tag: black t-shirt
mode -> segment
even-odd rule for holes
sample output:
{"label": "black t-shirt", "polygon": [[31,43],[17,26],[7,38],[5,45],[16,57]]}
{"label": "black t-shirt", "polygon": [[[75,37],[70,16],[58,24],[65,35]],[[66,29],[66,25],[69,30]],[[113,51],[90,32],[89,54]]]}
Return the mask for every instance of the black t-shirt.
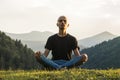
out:
{"label": "black t-shirt", "polygon": [[70,60],[71,58],[72,50],[73,50],[78,47],[78,44],[76,38],[69,34],[68,34],[64,37],[60,37],[56,34],[54,35],[53,35],[49,37],[45,46],[46,49],[52,50],[52,60],[60,60],[61,59],[66,60]]}

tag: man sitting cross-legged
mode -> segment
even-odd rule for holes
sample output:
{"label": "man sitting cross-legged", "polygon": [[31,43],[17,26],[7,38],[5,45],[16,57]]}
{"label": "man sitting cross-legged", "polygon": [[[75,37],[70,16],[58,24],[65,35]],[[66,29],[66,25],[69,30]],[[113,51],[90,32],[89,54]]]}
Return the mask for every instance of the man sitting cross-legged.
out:
{"label": "man sitting cross-legged", "polygon": [[[64,16],[60,16],[57,21],[57,25],[59,29],[59,32],[58,33],[53,35],[49,37],[45,46],[45,50],[43,54],[39,51],[35,53],[35,58],[36,56],[37,61],[45,67],[47,68],[58,69],[65,68],[63,67],[70,68],[75,67],[80,65],[88,60],[88,58],[87,54],[83,54],[81,55],[78,49],[79,47],[78,48],[78,43],[75,37],[67,33],[66,31],[69,26],[67,18]],[[52,57],[51,61],[50,59],[47,59],[47,57],[50,51],[52,51]],[[71,58],[72,54],[72,50],[74,52],[75,56],[74,58]]]}

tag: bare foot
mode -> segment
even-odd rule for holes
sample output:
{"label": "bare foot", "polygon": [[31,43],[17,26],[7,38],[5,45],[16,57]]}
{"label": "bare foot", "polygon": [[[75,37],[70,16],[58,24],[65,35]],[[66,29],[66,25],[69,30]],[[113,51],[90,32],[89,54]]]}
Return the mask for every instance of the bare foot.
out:
{"label": "bare foot", "polygon": [[88,58],[87,54],[82,54],[82,60],[80,61],[85,62],[89,59]]}

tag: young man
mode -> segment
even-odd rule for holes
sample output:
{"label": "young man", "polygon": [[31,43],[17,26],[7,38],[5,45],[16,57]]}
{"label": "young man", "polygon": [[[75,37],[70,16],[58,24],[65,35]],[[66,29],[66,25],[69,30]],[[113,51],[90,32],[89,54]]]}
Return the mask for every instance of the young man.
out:
{"label": "young man", "polygon": [[[87,61],[88,59],[88,58],[87,54],[83,54],[81,55],[78,48],[79,48],[77,42],[76,38],[66,32],[66,30],[69,26],[67,19],[65,16],[61,16],[58,18],[57,25],[59,29],[59,32],[58,33],[53,35],[49,37],[45,46],[45,49],[44,54],[40,54],[42,53],[39,51],[35,53],[35,56],[38,62],[47,68],[58,69],[64,68],[64,67],[68,68],[72,68],[73,67],[78,66]],[[52,58],[51,60],[47,59],[47,57],[50,51],[52,51]],[[73,58],[71,58],[72,52],[73,51],[75,55],[75,57]]]}

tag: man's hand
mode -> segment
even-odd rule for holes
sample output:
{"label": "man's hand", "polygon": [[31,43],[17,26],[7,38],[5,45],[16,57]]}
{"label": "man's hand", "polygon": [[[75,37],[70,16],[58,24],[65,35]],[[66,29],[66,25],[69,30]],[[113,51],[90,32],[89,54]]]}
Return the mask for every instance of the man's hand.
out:
{"label": "man's hand", "polygon": [[38,52],[34,53],[34,55],[37,61],[40,62],[41,51],[40,53],[40,51],[36,51]]}

